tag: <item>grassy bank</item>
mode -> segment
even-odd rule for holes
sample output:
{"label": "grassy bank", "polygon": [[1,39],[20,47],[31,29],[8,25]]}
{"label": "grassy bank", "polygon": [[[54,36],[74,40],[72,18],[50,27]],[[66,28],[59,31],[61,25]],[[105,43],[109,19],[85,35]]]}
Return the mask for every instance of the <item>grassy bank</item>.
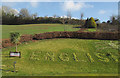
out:
{"label": "grassy bank", "polygon": [[[6,57],[9,55],[9,51],[15,51],[15,47],[4,48],[2,54],[3,52],[3,59],[2,57],[3,67],[3,76],[9,76],[13,75],[18,76],[40,76],[60,75],[58,76],[67,75],[77,75],[75,76],[89,74],[106,75],[116,75],[118,72],[118,47],[118,43],[117,41],[101,40],[95,40],[71,39],[50,39],[48,40],[42,40],[34,42],[25,43],[18,46],[18,52],[19,50],[22,54],[21,58],[13,57]],[[18,70],[18,72],[16,73],[10,71],[13,71],[13,62],[16,61],[16,70]]]}

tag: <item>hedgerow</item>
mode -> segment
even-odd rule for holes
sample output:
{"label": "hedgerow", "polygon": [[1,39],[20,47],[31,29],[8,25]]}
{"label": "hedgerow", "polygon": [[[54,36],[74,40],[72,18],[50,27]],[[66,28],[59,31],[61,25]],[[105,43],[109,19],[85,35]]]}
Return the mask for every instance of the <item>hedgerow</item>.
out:
{"label": "hedgerow", "polygon": [[49,39],[54,38],[73,38],[86,39],[103,39],[114,40],[118,40],[120,37],[118,36],[118,32],[90,32],[76,31],[70,31],[72,32],[68,31],[64,31],[66,32],[49,32],[37,34],[34,35],[33,38],[35,40]]}
{"label": "hedgerow", "polygon": [[[56,38],[71,38],[86,39],[97,39],[112,40],[116,40],[120,39],[120,36],[117,35],[120,33],[116,32],[90,32],[76,31],[68,31],[70,32],[66,31],[64,32],[48,32],[44,33],[36,34],[32,36],[33,35],[22,35],[20,41],[21,43],[24,42],[35,40],[49,39]],[[14,45],[8,40],[4,41],[2,41],[2,46],[3,48],[8,47]]]}

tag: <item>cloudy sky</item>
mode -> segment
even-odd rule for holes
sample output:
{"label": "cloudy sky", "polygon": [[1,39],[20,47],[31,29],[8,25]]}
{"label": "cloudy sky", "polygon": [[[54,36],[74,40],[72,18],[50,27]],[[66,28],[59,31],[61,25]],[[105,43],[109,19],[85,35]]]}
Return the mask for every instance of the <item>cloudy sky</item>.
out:
{"label": "cloudy sky", "polygon": [[21,8],[27,8],[31,14],[33,13],[37,13],[39,17],[40,16],[53,16],[55,13],[57,16],[61,16],[66,15],[68,10],[70,10],[72,15],[72,17],[76,18],[80,18],[80,13],[84,13],[84,19],[92,17],[100,19],[101,23],[102,21],[106,21],[111,18],[110,17],[110,16],[115,15],[119,14],[118,13],[118,3],[116,2],[77,2],[72,1],[68,2],[3,2],[2,5],[5,5],[10,7],[13,8],[19,12]]}

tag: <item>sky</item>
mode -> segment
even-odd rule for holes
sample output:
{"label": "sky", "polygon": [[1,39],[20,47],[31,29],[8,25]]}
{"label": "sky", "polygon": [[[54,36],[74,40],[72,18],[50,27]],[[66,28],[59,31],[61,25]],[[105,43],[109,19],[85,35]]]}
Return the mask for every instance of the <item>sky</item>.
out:
{"label": "sky", "polygon": [[8,6],[14,9],[19,12],[22,8],[27,8],[31,14],[36,13],[37,13],[38,16],[51,16],[55,15],[60,16],[66,16],[67,14],[68,9],[71,13],[71,16],[74,18],[78,18],[78,19],[80,18],[80,14],[83,13],[84,15],[84,19],[89,18],[91,17],[100,19],[101,23],[102,21],[106,21],[110,19],[110,16],[114,15],[118,15],[118,3],[116,2],[80,2],[68,1],[70,2],[66,1],[68,2],[3,2],[2,5]]}

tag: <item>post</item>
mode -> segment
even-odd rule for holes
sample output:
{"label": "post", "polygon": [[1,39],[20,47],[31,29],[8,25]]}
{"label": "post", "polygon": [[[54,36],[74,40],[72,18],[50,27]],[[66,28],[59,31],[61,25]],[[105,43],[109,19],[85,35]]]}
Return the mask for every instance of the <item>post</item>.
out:
{"label": "post", "polygon": [[16,44],[16,53],[17,51],[17,42]]}
{"label": "post", "polygon": [[14,65],[14,73],[15,71],[15,66],[16,62],[15,60],[13,67]]}

